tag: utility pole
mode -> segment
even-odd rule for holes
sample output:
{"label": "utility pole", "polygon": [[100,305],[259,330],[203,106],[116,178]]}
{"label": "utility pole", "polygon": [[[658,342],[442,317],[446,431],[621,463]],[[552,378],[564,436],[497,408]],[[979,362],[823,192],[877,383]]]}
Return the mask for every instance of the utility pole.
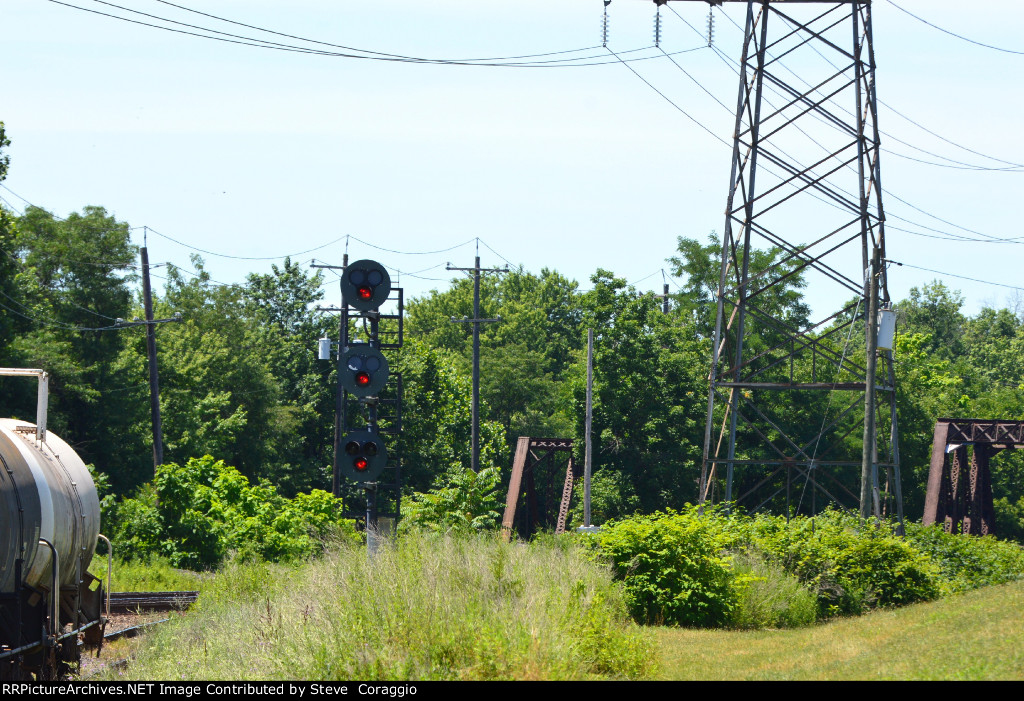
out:
{"label": "utility pole", "polygon": [[[345,413],[344,390],[340,380],[343,370],[342,349],[348,345],[347,329],[348,325],[348,317],[347,308],[339,310],[332,308],[317,307],[318,311],[342,311],[339,320],[339,349],[336,366],[336,375],[339,380],[336,384],[335,419],[333,445],[332,486],[332,494],[336,497],[340,497],[341,481],[338,462],[340,452],[340,444],[345,432]],[[344,253],[342,266],[324,264],[310,263],[311,268],[338,270],[344,271],[348,264],[348,253]],[[339,287],[341,287],[341,282],[339,278]]]}
{"label": "utility pole", "polygon": [[471,467],[474,472],[479,472],[479,340],[479,328],[481,323],[500,322],[500,316],[493,319],[481,319],[479,306],[480,288],[480,273],[485,272],[508,272],[508,267],[500,268],[484,269],[480,267],[480,257],[476,254],[474,268],[464,268],[454,267],[449,263],[445,269],[452,271],[459,271],[472,272],[474,277],[474,296],[473,319],[449,319],[453,323],[473,323],[473,347],[471,440],[472,450]]}
{"label": "utility pole", "polygon": [[880,247],[874,246],[871,262],[867,277],[865,293],[869,300],[866,324],[866,350],[865,411],[860,498],[860,514],[862,519],[868,518],[872,511],[872,501],[877,502],[877,491],[872,487],[877,481],[877,458],[875,388],[877,357],[878,281],[880,265]]}
{"label": "utility pole", "polygon": [[586,402],[585,439],[584,484],[584,515],[585,527],[592,526],[591,500],[592,450],[592,404],[593,382],[593,329],[589,328],[588,334],[587,375]]}
{"label": "utility pole", "polygon": [[155,331],[149,270],[149,264],[147,246],[142,246],[141,251],[141,257],[143,277],[144,310],[147,329],[147,349],[150,391],[151,417],[153,441],[154,469],[163,463],[162,429],[160,412],[158,372],[156,353]]}
{"label": "utility pole", "polygon": [[663,284],[663,293],[660,295],[653,295],[657,299],[662,299],[662,313],[667,316],[669,312],[669,286],[667,282]]}
{"label": "utility pole", "polygon": [[117,319],[115,325],[119,327],[126,327],[142,325],[147,326],[147,351],[150,395],[151,422],[153,442],[154,476],[156,470],[164,461],[160,407],[156,341],[155,330],[157,324],[181,321],[181,314],[177,313],[171,318],[154,320],[147,247],[145,243],[146,226],[144,230],[144,245],[140,250],[142,270],[143,296],[145,320],[136,319],[129,323],[121,319]]}

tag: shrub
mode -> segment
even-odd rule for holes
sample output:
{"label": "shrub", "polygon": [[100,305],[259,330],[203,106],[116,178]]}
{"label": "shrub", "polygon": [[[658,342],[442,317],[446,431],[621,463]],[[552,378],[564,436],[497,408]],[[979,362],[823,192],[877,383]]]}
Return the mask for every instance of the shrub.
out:
{"label": "shrub", "polygon": [[998,537],[1007,540],[1012,540],[1024,546],[1024,497],[1019,498],[1015,503],[1005,497],[994,500],[995,519]]}
{"label": "shrub", "polygon": [[616,576],[622,580],[627,604],[634,619],[644,623],[697,626],[719,626],[727,623],[737,603],[737,591],[732,585],[732,575],[728,558],[722,555],[722,539],[709,522],[691,510],[685,513],[669,512],[630,518],[607,524],[594,538],[597,548],[611,560]]}
{"label": "shrub", "polygon": [[455,466],[446,473],[443,486],[425,493],[416,493],[410,498],[403,500],[402,509],[405,516],[404,523],[440,532],[466,532],[486,530],[496,528],[500,523],[501,496],[499,492],[500,471],[497,467],[485,468],[476,473],[467,468]]}
{"label": "shrub", "polygon": [[937,525],[928,526],[907,523],[906,527],[907,539],[916,549],[926,554],[937,565],[944,594],[961,592],[979,587],[1004,583],[1021,577],[1024,573],[1024,549],[1015,543],[998,540],[990,536],[981,537],[947,534],[942,527]]}
{"label": "shrub", "polygon": [[175,567],[206,569],[219,565],[231,551],[243,560],[259,558],[275,561],[303,558],[322,551],[325,542],[335,536],[354,535],[352,523],[339,518],[340,504],[334,497],[318,489],[290,500],[278,494],[274,486],[264,480],[253,486],[237,470],[209,456],[191,459],[183,466],[171,463],[159,467],[153,483],[142,488],[134,499],[124,499],[115,509],[113,536],[115,549],[127,557],[146,558],[156,556],[166,558]]}
{"label": "shrub", "polygon": [[939,595],[938,570],[928,557],[885,528],[871,522],[862,525],[857,517],[834,511],[827,511],[813,518],[799,517],[786,522],[783,517],[760,516],[754,521],[755,543],[759,549],[810,588],[818,598],[820,614],[824,616],[859,614],[876,607],[901,605],[933,599]]}
{"label": "shrub", "polygon": [[612,562],[616,576],[621,579],[631,613],[639,622],[697,626],[784,627],[811,624],[816,618],[859,614],[874,608],[900,606],[983,585],[1005,582],[1024,574],[1024,551],[1015,545],[989,538],[950,536],[937,529],[907,524],[907,538],[893,536],[893,523],[863,522],[855,515],[829,510],[812,518],[728,515],[712,509],[700,517],[690,506],[685,511],[634,517],[610,523],[592,539],[594,549]]}

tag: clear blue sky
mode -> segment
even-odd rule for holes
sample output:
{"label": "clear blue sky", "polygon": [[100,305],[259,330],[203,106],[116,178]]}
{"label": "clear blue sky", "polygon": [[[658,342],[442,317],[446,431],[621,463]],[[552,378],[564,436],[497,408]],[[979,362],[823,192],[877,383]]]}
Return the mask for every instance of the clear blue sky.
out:
{"label": "clear blue sky", "polygon": [[[646,289],[659,290],[678,235],[701,238],[723,228],[731,151],[711,135],[730,140],[733,118],[697,82],[729,106],[734,105],[738,79],[706,43],[707,3],[677,2],[671,4],[697,31],[664,10],[663,47],[675,57],[696,82],[663,57],[630,65],[707,129],[697,126],[601,48],[602,0],[374,1],[177,0],[183,6],[274,31],[372,51],[450,59],[510,56],[593,48],[548,59],[587,56],[604,65],[556,68],[513,68],[388,62],[268,50],[163,31],[85,12],[44,0],[4,0],[0,7],[0,116],[12,141],[10,174],[0,197],[18,209],[28,200],[61,215],[99,204],[135,227],[147,226],[188,246],[149,233],[150,258],[189,267],[190,247],[233,256],[274,257],[297,252],[296,259],[341,263],[345,240],[312,252],[300,253],[348,235],[349,256],[376,258],[401,275],[408,296],[447,284],[445,265],[472,266],[474,243],[432,255],[400,255],[373,249],[359,240],[403,252],[442,250],[480,238],[482,263],[555,268],[587,287],[590,273],[602,266]],[[927,155],[883,136],[886,148],[930,162],[944,157],[987,167],[1005,165],[952,144],[1015,163],[1024,163],[1022,137],[1024,55],[979,47],[937,31],[882,0],[873,9],[880,100],[948,141],[940,140],[882,105],[879,124],[888,135],[936,155]],[[887,232],[890,258],[921,267],[1022,287],[1020,244],[947,241],[930,236],[978,236],[956,226],[998,237],[1022,236],[1016,206],[1024,197],[1024,168],[999,171],[938,167],[883,153],[882,185],[923,212],[888,197],[887,212],[915,222]],[[963,2],[899,0],[899,5],[942,27],[988,44],[1024,53],[1024,3],[1002,0],[975,7]],[[609,48],[619,53],[651,46],[655,5],[641,0],[613,0]],[[293,40],[217,21],[152,0],[118,0],[117,5],[208,28],[294,44]],[[715,47],[739,59],[743,3],[715,8]],[[270,262],[202,254],[214,279],[231,283],[269,269]],[[1012,289],[948,277],[947,284],[964,292],[969,314],[985,303],[1003,304]],[[939,274],[903,267],[890,271],[890,291],[896,299]],[[80,7],[157,23],[94,0],[67,0]],[[831,306],[810,289],[815,308]],[[328,301],[337,301],[336,285],[329,280]]]}

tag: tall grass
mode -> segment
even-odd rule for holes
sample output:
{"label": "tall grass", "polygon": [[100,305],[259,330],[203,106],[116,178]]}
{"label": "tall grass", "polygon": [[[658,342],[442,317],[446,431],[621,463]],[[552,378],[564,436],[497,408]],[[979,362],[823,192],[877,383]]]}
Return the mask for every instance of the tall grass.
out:
{"label": "tall grass", "polygon": [[818,615],[818,604],[815,595],[794,576],[775,563],[751,552],[743,551],[734,556],[732,563],[734,582],[737,592],[737,604],[731,614],[729,625],[736,629],[790,628],[808,626],[816,622]]}
{"label": "tall grass", "polygon": [[568,543],[505,544],[489,536],[459,538],[412,533],[382,548],[372,559],[358,546],[342,545],[321,560],[300,566],[231,563],[207,585],[191,614],[146,638],[130,668],[116,678],[175,680],[371,679],[375,680],[640,678],[651,672],[653,658],[649,638],[631,623],[608,569],[594,563]]}

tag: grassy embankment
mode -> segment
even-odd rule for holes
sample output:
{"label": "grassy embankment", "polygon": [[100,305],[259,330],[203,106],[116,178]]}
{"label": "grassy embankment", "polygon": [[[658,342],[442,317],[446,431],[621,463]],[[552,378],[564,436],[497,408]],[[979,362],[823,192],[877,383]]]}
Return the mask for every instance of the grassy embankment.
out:
{"label": "grassy embankment", "polygon": [[492,536],[456,539],[409,534],[369,559],[364,546],[342,545],[318,561],[292,566],[261,563],[231,563],[203,585],[199,601],[189,613],[136,640],[133,662],[122,672],[104,671],[105,678],[142,680],[551,679],[637,678],[653,673],[654,647],[649,635],[629,620],[620,590],[613,584],[609,568],[595,564],[565,540],[506,545]]}
{"label": "grassy embankment", "polygon": [[1024,680],[1024,580],[1008,584],[988,587],[936,601],[839,620],[808,628],[779,631],[734,631],[658,628],[656,636],[661,662],[658,678],[676,680],[968,680],[997,679]]}
{"label": "grassy embankment", "polygon": [[202,589],[200,604],[187,615],[133,643],[135,659],[124,674],[105,673],[118,679],[585,679],[589,678],[734,679],[1024,679],[1024,581],[980,589],[934,601],[793,630],[738,631],[674,628],[638,629],[626,620],[620,588],[612,584],[609,570],[591,562],[565,540],[506,546],[490,538],[460,539],[410,536],[369,562],[363,546],[343,546],[320,561],[299,565],[231,564],[216,575],[195,575],[159,565],[121,565],[115,571],[115,590]]}

